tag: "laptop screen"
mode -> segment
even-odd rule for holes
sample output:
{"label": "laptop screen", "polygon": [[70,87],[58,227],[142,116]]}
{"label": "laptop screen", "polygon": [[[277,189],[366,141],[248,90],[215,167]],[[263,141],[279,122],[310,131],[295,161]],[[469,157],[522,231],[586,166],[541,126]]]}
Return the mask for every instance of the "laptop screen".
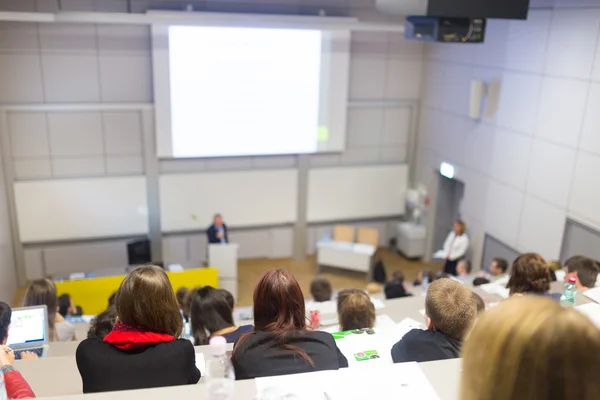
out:
{"label": "laptop screen", "polygon": [[12,310],[11,324],[7,341],[7,345],[26,345],[46,342],[46,333],[47,325],[46,306],[40,306],[38,307],[16,308]]}

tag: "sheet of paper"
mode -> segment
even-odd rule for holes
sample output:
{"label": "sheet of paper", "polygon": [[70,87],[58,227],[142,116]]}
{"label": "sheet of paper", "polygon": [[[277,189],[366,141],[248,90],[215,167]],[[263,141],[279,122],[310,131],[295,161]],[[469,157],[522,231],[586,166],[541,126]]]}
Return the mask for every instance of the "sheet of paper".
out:
{"label": "sheet of paper", "polygon": [[575,309],[587,316],[596,326],[600,328],[600,304],[594,303],[589,303],[577,306],[576,305]]}
{"label": "sheet of paper", "polygon": [[200,371],[202,376],[205,376],[206,367],[205,358],[203,353],[196,353],[195,356],[195,360],[196,366]]}
{"label": "sheet of paper", "polygon": [[596,302],[596,303],[600,303],[600,287],[598,287],[596,288],[590,289],[586,291],[582,292],[583,295]]}
{"label": "sheet of paper", "polygon": [[262,400],[277,400],[286,399],[309,400],[327,400],[332,398],[328,391],[331,391],[336,381],[338,371],[322,371],[319,372],[268,377],[255,379],[257,394],[256,398]]}
{"label": "sheet of paper", "polygon": [[[393,328],[396,324],[389,316],[385,315],[381,315],[376,317],[375,326],[376,329],[386,329]],[[328,326],[324,326],[321,328],[319,330],[331,333],[339,332],[340,328],[337,319],[334,324]]]}
{"label": "sheet of paper", "polygon": [[[564,270],[557,270],[559,271],[555,271],[555,275],[557,279],[557,281],[561,282],[565,280],[564,279],[566,275],[566,271]],[[598,283],[598,279],[597,282],[595,283]]]}
{"label": "sheet of paper", "polygon": [[443,250],[438,250],[433,254],[433,258],[436,259],[445,259],[448,253]]}
{"label": "sheet of paper", "polygon": [[495,282],[491,283],[485,284],[484,285],[480,285],[479,288],[480,288],[487,293],[491,294],[495,294],[505,299],[509,297],[509,289],[506,288],[502,285]]}

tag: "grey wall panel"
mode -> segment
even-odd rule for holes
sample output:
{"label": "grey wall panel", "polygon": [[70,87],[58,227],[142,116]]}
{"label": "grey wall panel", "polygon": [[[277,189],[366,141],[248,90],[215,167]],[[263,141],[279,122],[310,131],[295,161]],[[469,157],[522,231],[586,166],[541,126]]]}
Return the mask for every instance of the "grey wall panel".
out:
{"label": "grey wall panel", "polygon": [[51,161],[53,174],[54,177],[75,177],[94,176],[98,176],[106,174],[106,166],[104,157],[97,157],[91,156],[89,157],[78,157],[54,159]]}
{"label": "grey wall panel", "polygon": [[292,227],[284,227],[280,228],[274,228],[269,230],[271,247],[269,255],[268,254],[269,258],[287,258],[292,257],[293,249],[293,239],[294,232]]}
{"label": "grey wall panel", "polygon": [[254,157],[252,159],[252,168],[256,169],[281,168],[292,168],[297,166],[297,156],[293,155],[286,155],[284,156],[276,156]]}
{"label": "grey wall panel", "polygon": [[32,281],[30,280],[41,279],[45,277],[43,261],[41,248],[25,248],[24,251],[25,267],[27,280]]}
{"label": "grey wall panel", "polygon": [[122,155],[140,155],[142,152],[142,131],[140,115],[138,112],[107,112],[102,114],[102,120],[104,131],[104,138],[107,154]]}
{"label": "grey wall panel", "polygon": [[183,159],[179,160],[160,160],[160,172],[163,173],[196,172],[203,171],[207,170],[207,160],[203,159]]}
{"label": "grey wall panel", "polygon": [[132,174],[143,174],[144,170],[143,162],[143,158],[140,156],[107,156],[106,161],[106,170],[107,174],[111,175]]}
{"label": "grey wall panel", "polygon": [[98,47],[100,51],[104,51],[116,53],[128,53],[132,52],[149,54],[151,51],[151,43],[150,28],[147,26],[123,25],[99,25],[97,30],[98,34]]}
{"label": "grey wall panel", "polygon": [[201,266],[203,262],[205,262],[208,260],[207,251],[208,242],[206,234],[195,234],[188,236],[188,246],[189,260],[197,266]]}
{"label": "grey wall panel", "polygon": [[100,101],[100,89],[98,63],[98,56],[94,53],[89,54],[84,52],[76,53],[46,53],[42,52],[42,57],[45,97],[48,102],[68,103],[71,102],[96,102]]}
{"label": "grey wall panel", "polygon": [[152,101],[152,75],[150,54],[117,54],[100,52],[99,60],[99,64],[101,80],[101,97],[104,102],[148,102]]}
{"label": "grey wall panel", "polygon": [[31,112],[17,112],[8,114],[8,118],[9,130],[12,154],[14,158],[29,157],[40,157],[49,156],[50,151],[45,113]]}
{"label": "grey wall panel", "polygon": [[407,163],[407,146],[389,146],[384,148],[380,149],[380,161],[383,163]]}
{"label": "grey wall panel", "polygon": [[14,161],[14,168],[15,178],[18,180],[25,179],[48,178],[52,176],[52,172],[51,163],[49,157],[44,159],[23,159]]}
{"label": "grey wall panel", "polygon": [[162,239],[163,257],[163,261],[167,264],[180,264],[186,262],[188,259],[188,238],[185,236],[164,236]]}
{"label": "grey wall panel", "polygon": [[51,52],[80,52],[93,53],[97,50],[96,37],[96,29],[94,25],[53,23],[53,24],[39,24],[40,42],[42,51]]}
{"label": "grey wall panel", "polygon": [[244,170],[251,169],[252,165],[252,157],[229,157],[227,158],[215,158],[207,160],[207,165],[208,169],[212,171],[231,170]]}
{"label": "grey wall panel", "polygon": [[239,244],[238,257],[242,259],[260,258],[267,257],[271,254],[271,248],[270,233],[268,229],[252,229],[250,230],[231,230],[229,237],[230,242]]}
{"label": "grey wall panel", "polygon": [[342,165],[362,165],[377,164],[380,158],[379,153],[380,151],[378,147],[368,148],[347,149],[341,156],[341,161]]}
{"label": "grey wall panel", "polygon": [[38,37],[38,33],[37,24],[32,23],[10,22],[2,22],[0,25],[0,52],[2,51],[37,52],[40,47]]}
{"label": "grey wall panel", "polygon": [[509,263],[509,266],[511,266],[513,261],[520,255],[520,252],[496,239],[488,234],[485,234],[484,239],[482,261],[482,270],[487,269],[491,263],[493,259],[497,257],[506,259]]}
{"label": "grey wall panel", "polygon": [[341,156],[338,154],[315,154],[310,156],[310,164],[311,168],[320,167],[325,167],[336,166],[340,165]]}
{"label": "grey wall panel", "polygon": [[3,10],[10,11],[31,12],[35,11],[35,0],[21,0],[17,1],[13,0],[0,0],[0,9]]}
{"label": "grey wall panel", "polygon": [[383,110],[383,123],[381,139],[381,144],[386,145],[407,145],[410,132],[411,112],[411,108],[391,108]]}
{"label": "grey wall panel", "polygon": [[0,88],[0,103],[40,103],[44,101],[42,74],[40,63],[40,55],[36,53],[0,53]]}
{"label": "grey wall panel", "polygon": [[591,228],[571,220],[567,220],[561,252],[561,262],[565,261],[570,257],[577,255],[581,255],[592,258],[596,260],[600,260],[600,232]]}
{"label": "grey wall panel", "polygon": [[112,12],[127,13],[127,0],[95,0],[95,11],[102,12]]}
{"label": "grey wall panel", "polygon": [[100,113],[92,112],[76,112],[72,113],[62,112],[56,113],[49,113],[48,117],[51,149],[53,156],[83,156],[102,155],[104,152],[104,147],[102,131],[102,119]]}
{"label": "grey wall panel", "polygon": [[128,240],[116,240],[114,241],[90,242],[78,244],[73,244],[49,246],[43,248],[43,255],[47,273],[51,275],[67,274],[77,272],[96,272],[105,269],[111,269],[125,267],[128,265],[127,252],[126,244]]}
{"label": "grey wall panel", "polygon": [[348,148],[376,147],[380,145],[384,116],[384,110],[380,108],[353,108],[349,110],[348,119],[347,142]]}

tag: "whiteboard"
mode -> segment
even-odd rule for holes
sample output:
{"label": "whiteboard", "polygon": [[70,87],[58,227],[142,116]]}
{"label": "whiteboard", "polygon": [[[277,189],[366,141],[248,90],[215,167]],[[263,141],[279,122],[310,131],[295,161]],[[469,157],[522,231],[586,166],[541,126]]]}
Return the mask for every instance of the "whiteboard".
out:
{"label": "whiteboard", "polygon": [[15,196],[20,239],[24,243],[65,240],[142,235],[148,234],[148,216],[146,182],[144,177],[101,177],[101,178],[28,181],[14,183]]}
{"label": "whiteboard", "polygon": [[211,223],[215,213],[221,213],[229,227],[238,227],[292,223],[296,221],[297,211],[297,195],[298,177],[296,169],[282,169],[284,170],[220,172],[164,175],[160,176],[160,195],[162,226],[163,232],[175,232],[205,229]]}
{"label": "whiteboard", "polygon": [[344,167],[312,169],[309,174],[308,205],[308,221],[313,222],[354,219],[373,218],[402,215],[405,211],[405,200],[408,184],[408,165],[385,165],[379,166]]}

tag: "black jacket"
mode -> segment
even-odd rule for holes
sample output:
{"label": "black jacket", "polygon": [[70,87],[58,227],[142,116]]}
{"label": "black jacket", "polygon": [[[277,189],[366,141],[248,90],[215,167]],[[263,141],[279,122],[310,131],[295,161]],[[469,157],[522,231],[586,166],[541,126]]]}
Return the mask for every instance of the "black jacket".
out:
{"label": "black jacket", "polygon": [[[218,230],[215,226],[214,224],[211,224],[207,230],[208,243],[211,244],[216,244],[221,243],[221,238],[220,240],[217,236]],[[225,243],[229,243],[228,236],[228,232],[227,225],[223,224],[223,228],[225,239]]]}
{"label": "black jacket", "polygon": [[440,360],[458,358],[460,353],[461,342],[453,339],[443,333],[429,329],[424,331],[419,329],[413,329],[406,334],[403,338],[392,347],[391,353],[394,363],[407,362],[423,362]]}
{"label": "black jacket", "polygon": [[386,299],[392,299],[405,297],[412,296],[412,294],[406,291],[404,285],[404,281],[394,280],[385,284],[384,291]]}
{"label": "black jacket", "polygon": [[83,393],[89,393],[161,387],[189,384],[196,384],[200,378],[200,373],[195,364],[195,353],[193,345],[187,340],[177,340],[167,343],[162,343],[150,346],[143,349],[127,350],[120,350],[115,347],[96,338],[92,338],[81,341],[76,352],[76,360],[83,384]]}
{"label": "black jacket", "polygon": [[285,344],[295,346],[305,351],[315,364],[313,368],[294,351],[285,349],[276,341],[272,333],[262,332],[253,332],[240,342],[237,342],[233,352],[232,361],[237,379],[249,379],[261,377],[327,370],[337,370],[348,366],[348,361],[338,348],[332,335],[326,332],[316,331],[312,332],[296,332],[286,335]]}

